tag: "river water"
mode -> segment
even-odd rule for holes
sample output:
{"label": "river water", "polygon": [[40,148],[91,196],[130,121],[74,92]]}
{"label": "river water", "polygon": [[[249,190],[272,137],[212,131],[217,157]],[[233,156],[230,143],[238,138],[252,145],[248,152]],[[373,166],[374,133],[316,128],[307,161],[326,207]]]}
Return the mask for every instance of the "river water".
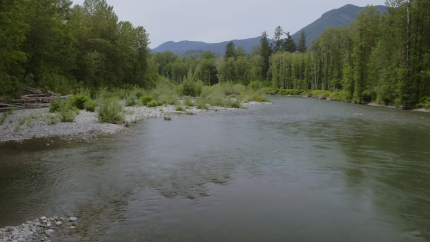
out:
{"label": "river water", "polygon": [[430,113],[420,113],[303,98],[274,97],[275,104],[254,106],[247,110],[201,113],[195,116],[179,116],[168,122],[158,119],[150,119],[137,124],[124,133],[79,141],[67,141],[56,139],[42,139],[0,145],[0,227],[17,224],[42,216],[65,216],[74,215],[79,217],[78,233],[61,241],[274,241],[430,241]]}

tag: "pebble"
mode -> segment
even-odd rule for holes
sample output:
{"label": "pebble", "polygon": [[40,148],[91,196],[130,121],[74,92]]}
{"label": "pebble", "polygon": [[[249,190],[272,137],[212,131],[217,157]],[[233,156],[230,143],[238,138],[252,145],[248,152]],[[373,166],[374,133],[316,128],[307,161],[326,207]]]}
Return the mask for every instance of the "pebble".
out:
{"label": "pebble", "polygon": [[75,217],[70,217],[69,220],[69,222],[74,222],[78,219]]}
{"label": "pebble", "polygon": [[[47,237],[52,237],[55,231],[53,227],[51,229],[52,224],[58,225],[57,230],[64,223],[60,222],[66,219],[57,217],[48,218],[43,216],[38,219],[32,221],[28,221],[18,226],[8,226],[4,228],[0,228],[0,242],[22,242],[39,241],[37,240],[43,241],[47,240]],[[75,222],[78,218],[73,217]]]}

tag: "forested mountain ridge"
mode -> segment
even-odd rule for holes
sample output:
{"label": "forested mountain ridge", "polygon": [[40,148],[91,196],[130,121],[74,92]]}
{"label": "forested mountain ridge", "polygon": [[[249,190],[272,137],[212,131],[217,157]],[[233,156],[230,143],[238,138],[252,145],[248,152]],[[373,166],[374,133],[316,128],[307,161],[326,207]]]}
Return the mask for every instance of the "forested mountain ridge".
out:
{"label": "forested mountain ridge", "polygon": [[[360,7],[350,4],[348,4],[340,8],[331,10],[325,13],[318,19],[292,35],[292,37],[295,41],[299,40],[301,31],[305,30],[307,43],[309,45],[311,41],[316,39],[329,27],[339,27],[348,25],[350,21],[356,19],[356,14],[365,8],[364,7]],[[171,51],[176,54],[183,54],[187,51],[194,50],[211,51],[217,54],[223,54],[225,50],[225,46],[231,41],[226,41],[218,43],[209,43],[198,41],[191,41],[186,40],[177,42],[170,41],[166,42],[151,50],[153,53]],[[259,44],[260,37],[253,38],[236,40],[231,40],[235,46],[242,46],[248,54],[251,51],[253,46]],[[386,6],[374,6],[383,14],[386,10]]]}
{"label": "forested mountain ridge", "polygon": [[[223,54],[225,50],[225,46],[231,41],[226,41],[218,43],[208,43],[197,41],[180,41],[178,42],[168,41],[155,48],[150,51],[153,53],[171,51],[176,54],[183,54],[190,50],[194,50],[211,51],[217,54]],[[254,38],[245,39],[239,40],[230,40],[237,46],[242,46],[247,52],[251,51],[253,46],[259,43],[261,37],[256,37]]]}
{"label": "forested mountain ridge", "polygon": [[[348,25],[351,21],[356,19],[356,14],[365,8],[361,7],[350,4],[348,4],[340,8],[331,10],[325,13],[318,19],[313,22],[302,29],[293,34],[292,37],[294,40],[298,40],[300,37],[301,30],[305,31],[307,38],[306,38],[308,45],[313,40],[317,39],[324,31],[326,29],[330,27],[339,27]],[[377,9],[382,13],[387,12],[387,7],[379,5],[377,6],[373,6]]]}

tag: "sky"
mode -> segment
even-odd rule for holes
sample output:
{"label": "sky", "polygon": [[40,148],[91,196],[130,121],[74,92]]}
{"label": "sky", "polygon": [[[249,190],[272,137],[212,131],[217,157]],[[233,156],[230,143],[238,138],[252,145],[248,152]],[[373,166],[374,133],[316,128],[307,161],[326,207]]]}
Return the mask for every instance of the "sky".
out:
{"label": "sky", "polygon": [[[167,41],[176,41],[188,40],[214,43],[237,39],[245,39],[260,36],[263,31],[267,31],[269,37],[273,37],[274,28],[281,26],[285,32],[289,31],[292,34],[319,18],[322,14],[332,9],[339,8],[349,3],[359,6],[374,5],[384,5],[385,0],[307,0],[219,0],[106,0],[108,4],[114,7],[114,11],[118,16],[119,20],[131,22],[134,26],[143,26],[150,35],[150,48],[154,48]],[[73,0],[74,4],[82,4],[85,0]]]}

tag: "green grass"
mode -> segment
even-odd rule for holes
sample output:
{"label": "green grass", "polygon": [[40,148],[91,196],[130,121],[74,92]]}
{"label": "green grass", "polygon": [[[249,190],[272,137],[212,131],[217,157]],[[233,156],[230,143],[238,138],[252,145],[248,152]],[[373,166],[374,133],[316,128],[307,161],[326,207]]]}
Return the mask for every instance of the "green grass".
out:
{"label": "green grass", "polygon": [[182,106],[178,105],[177,105],[175,109],[177,110],[175,111],[185,111],[185,110]]}

